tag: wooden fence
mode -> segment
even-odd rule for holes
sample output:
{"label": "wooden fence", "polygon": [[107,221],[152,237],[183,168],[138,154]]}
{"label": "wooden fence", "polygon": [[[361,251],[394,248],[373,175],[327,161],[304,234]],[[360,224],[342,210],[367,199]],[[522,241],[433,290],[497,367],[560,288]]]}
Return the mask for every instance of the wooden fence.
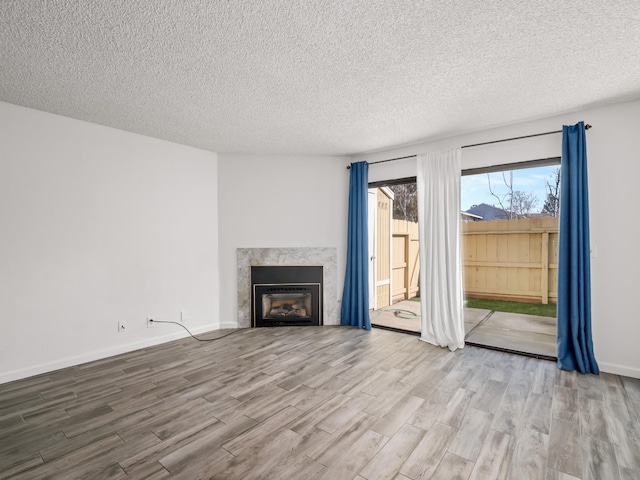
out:
{"label": "wooden fence", "polygon": [[540,302],[544,304],[557,302],[558,232],[558,218],[550,217],[539,218],[472,222],[463,223],[463,248],[464,284],[466,296],[476,298],[490,298],[519,301]]}
{"label": "wooden fence", "polygon": [[391,242],[390,222],[393,205],[391,198],[386,195],[381,189],[377,189],[377,210],[376,257],[377,261],[376,268],[376,310],[390,305],[390,286],[391,271],[389,257],[391,250],[390,242]]}
{"label": "wooden fence", "polygon": [[419,259],[418,227],[417,223],[394,219],[392,222],[392,286],[393,286],[392,297],[393,302],[395,302],[415,297],[418,293],[419,289],[419,272],[420,268]]}
{"label": "wooden fence", "polygon": [[[493,221],[467,222],[462,223],[462,239],[464,290],[467,297],[544,303],[555,303],[557,299],[558,235],[558,219],[551,217]],[[392,301],[395,302],[415,297],[419,292],[419,268],[418,224],[400,220],[392,220]],[[388,305],[388,291],[379,288],[377,309]],[[388,264],[388,243],[378,250],[378,258],[381,265]],[[382,275],[388,275],[386,270]]]}

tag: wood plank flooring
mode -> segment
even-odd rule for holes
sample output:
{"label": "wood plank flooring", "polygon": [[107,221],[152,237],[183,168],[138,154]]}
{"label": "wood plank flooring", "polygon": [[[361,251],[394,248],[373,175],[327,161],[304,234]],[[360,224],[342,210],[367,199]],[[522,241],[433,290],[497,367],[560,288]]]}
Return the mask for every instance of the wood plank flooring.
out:
{"label": "wood plank flooring", "polygon": [[[471,347],[453,353],[427,344],[414,336],[377,329],[369,332],[343,327],[246,329],[214,342],[200,343],[189,338],[7,384],[0,385],[0,478],[49,479],[324,479],[328,480],[445,479],[640,480],[640,380],[611,375],[587,376],[557,370],[553,362]],[[226,332],[210,332],[212,337]]]}

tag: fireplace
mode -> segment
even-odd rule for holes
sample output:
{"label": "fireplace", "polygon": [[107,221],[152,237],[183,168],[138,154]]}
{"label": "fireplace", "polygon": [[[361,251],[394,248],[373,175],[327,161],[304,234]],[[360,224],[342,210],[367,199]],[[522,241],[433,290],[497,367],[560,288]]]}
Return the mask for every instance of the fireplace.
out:
{"label": "fireplace", "polygon": [[322,298],[323,266],[263,266],[251,266],[251,293],[252,327],[300,326],[323,325],[322,315],[323,303]]}

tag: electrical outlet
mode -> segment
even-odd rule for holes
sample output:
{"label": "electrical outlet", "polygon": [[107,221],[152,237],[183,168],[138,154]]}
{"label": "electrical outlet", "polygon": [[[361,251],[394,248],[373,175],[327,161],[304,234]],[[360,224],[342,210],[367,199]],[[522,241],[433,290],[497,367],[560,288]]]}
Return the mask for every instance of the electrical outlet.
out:
{"label": "electrical outlet", "polygon": [[153,317],[147,317],[147,328],[153,328],[154,326]]}
{"label": "electrical outlet", "polygon": [[126,327],[126,322],[122,321],[119,321],[118,324],[118,332],[122,332],[121,333],[126,331],[127,325]]}
{"label": "electrical outlet", "polygon": [[180,312],[180,322],[183,323],[187,322],[189,316],[187,311],[185,310],[184,310]]}

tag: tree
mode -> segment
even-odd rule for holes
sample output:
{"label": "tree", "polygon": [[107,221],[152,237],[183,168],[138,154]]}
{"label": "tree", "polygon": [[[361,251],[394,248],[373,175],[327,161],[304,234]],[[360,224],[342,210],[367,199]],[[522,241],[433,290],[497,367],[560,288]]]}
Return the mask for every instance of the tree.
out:
{"label": "tree", "polygon": [[557,217],[559,216],[560,190],[560,167],[557,167],[554,172],[550,175],[550,179],[545,179],[546,192],[547,190],[546,198],[541,213],[548,216]]}
{"label": "tree", "polygon": [[487,177],[489,192],[492,196],[496,198],[507,219],[513,218],[511,209],[506,206],[511,204],[511,198],[513,194],[513,172],[509,170],[509,182],[507,179],[503,170],[502,175],[503,181],[507,189],[507,193],[501,196],[496,193],[492,188],[490,175],[491,174],[487,173]]}
{"label": "tree", "polygon": [[497,200],[507,219],[527,217],[531,214],[538,202],[538,198],[536,194],[532,192],[525,192],[513,189],[513,172],[509,171],[507,180],[506,172],[502,172],[502,176],[503,182],[507,190],[505,194],[501,195],[497,194],[493,188],[492,189],[490,174],[487,173],[487,177],[489,189],[489,193]]}
{"label": "tree", "polygon": [[417,199],[417,187],[416,183],[406,183],[408,184],[393,185],[388,187],[394,192],[393,213],[393,219],[406,220],[412,222],[418,222]]}
{"label": "tree", "polygon": [[512,214],[512,218],[520,218],[529,216],[538,202],[538,196],[531,192],[514,191],[511,196],[510,203],[510,210]]}

